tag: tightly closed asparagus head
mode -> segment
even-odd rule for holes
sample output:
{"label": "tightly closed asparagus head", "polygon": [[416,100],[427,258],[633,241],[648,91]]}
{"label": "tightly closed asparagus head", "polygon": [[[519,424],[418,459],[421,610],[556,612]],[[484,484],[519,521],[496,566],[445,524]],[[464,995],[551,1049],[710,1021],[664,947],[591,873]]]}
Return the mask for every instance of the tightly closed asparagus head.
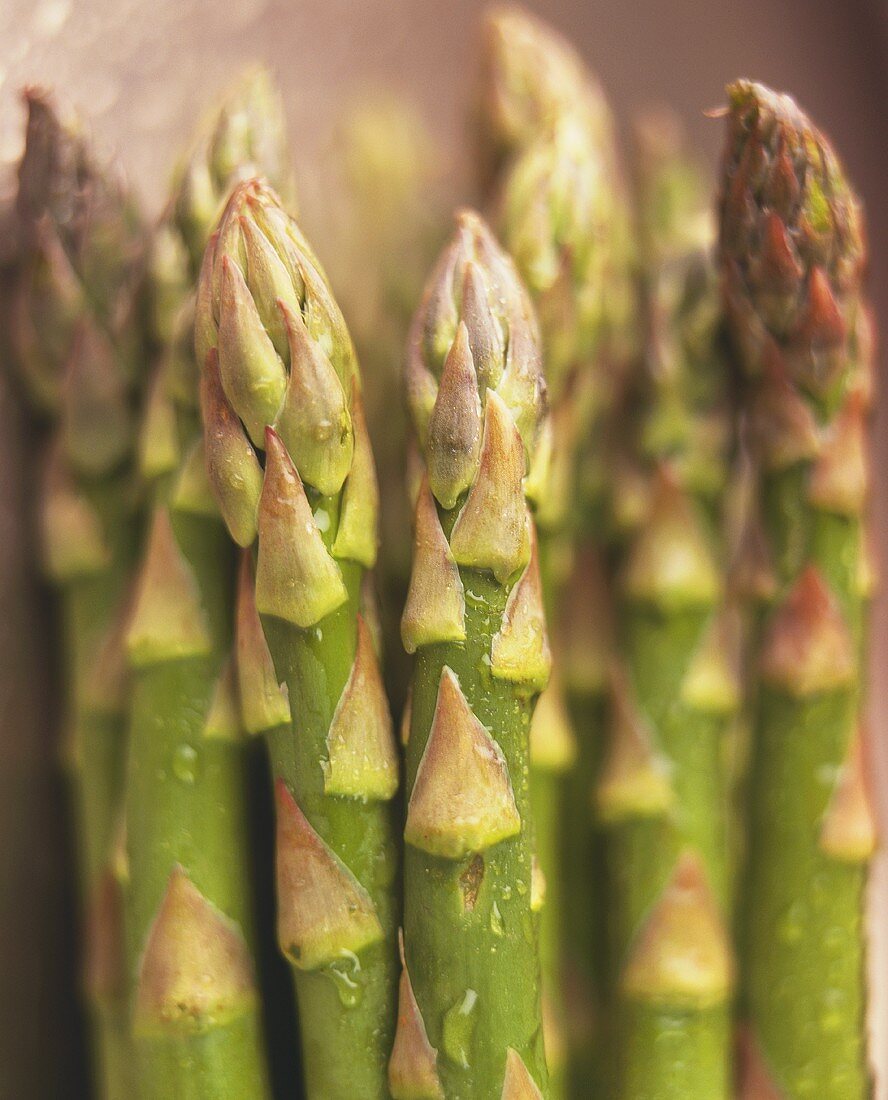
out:
{"label": "tightly closed asparagus head", "polygon": [[536,539],[525,499],[526,474],[538,446],[546,407],[537,330],[529,300],[512,265],[477,214],[465,210],[457,216],[456,230],[434,270],[412,329],[406,372],[408,401],[425,468],[416,503],[413,573],[401,626],[405,648],[416,655],[407,756],[404,952],[399,1023],[388,1074],[395,1098],[538,1095],[546,1088],[535,915],[542,898],[535,869],[528,778],[530,721],[535,697],[547,680],[550,661],[544,621]]}
{"label": "tightly closed asparagus head", "polygon": [[720,241],[724,298],[733,337],[746,374],[744,400],[760,482],[761,543],[773,569],[757,652],[761,685],[754,723],[748,810],[748,850],[741,929],[744,988],[742,1005],[759,1071],[779,1094],[850,1098],[870,1095],[865,1038],[866,977],[863,896],[874,832],[865,781],[859,766],[866,601],[871,593],[864,526],[870,471],[865,439],[872,384],[872,330],[863,284],[866,253],[861,207],[828,140],[788,97],[743,80],[730,87],[720,209]]}
{"label": "tightly closed asparagus head", "polygon": [[399,785],[397,751],[370,630],[360,612],[362,577],[376,559],[378,491],[361,400],[360,380],[351,340],[322,269],[297,226],[266,184],[252,179],[236,187],[207,250],[200,279],[195,332],[198,357],[203,366],[202,399],[209,477],[233,538],[243,547],[257,541],[254,597],[279,683],[286,682],[291,718],[266,731],[276,780],[278,941],[293,969],[301,1020],[306,1081],[310,1095],[386,1097],[386,1066],[396,1014],[397,861],[391,801]]}

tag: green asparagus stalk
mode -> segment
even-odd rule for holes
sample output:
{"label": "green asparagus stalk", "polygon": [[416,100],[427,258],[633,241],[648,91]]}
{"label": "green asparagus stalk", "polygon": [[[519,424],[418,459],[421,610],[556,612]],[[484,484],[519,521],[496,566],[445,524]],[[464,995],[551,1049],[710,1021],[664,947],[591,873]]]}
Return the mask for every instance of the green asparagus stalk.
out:
{"label": "green asparagus stalk", "polygon": [[153,322],[158,338],[167,336],[145,412],[140,452],[142,475],[155,496],[152,526],[140,567],[137,594],[126,637],[133,678],[126,812],[127,884],[127,950],[132,990],[133,1026],[141,1096],[234,1097],[270,1095],[252,943],[253,906],[248,820],[248,743],[242,735],[231,657],[234,579],[232,547],[207,480],[198,411],[198,372],[193,359],[193,303],[191,289],[215,215],[239,178],[260,167],[287,177],[283,112],[267,73],[257,69],[239,83],[208,123],[175,183],[174,199],[156,237],[153,259]]}
{"label": "green asparagus stalk", "polygon": [[541,433],[545,401],[536,325],[529,300],[513,266],[477,214],[460,213],[455,235],[438,262],[414,322],[406,366],[408,402],[425,466],[416,504],[413,570],[401,627],[405,648],[416,656],[408,743],[404,936],[399,1021],[389,1072],[393,1097],[492,1098],[545,1095],[547,1079],[542,1037],[536,912],[541,901],[540,877],[533,858],[533,829],[528,778],[530,725],[535,697],[548,678],[549,664],[536,538],[525,498],[524,481]]}
{"label": "green asparagus stalk", "polygon": [[376,557],[377,485],[363,412],[358,370],[351,341],[324,275],[297,226],[268,187],[255,179],[237,187],[207,250],[199,286],[195,344],[203,367],[202,404],[210,479],[233,539],[244,548],[256,541],[255,601],[273,660],[275,681],[286,685],[292,721],[285,721],[280,699],[271,691],[272,715],[256,721],[267,733],[276,789],[278,930],[280,947],[292,965],[299,1008],[307,1094],[324,1098],[387,1097],[386,1066],[395,1020],[398,859],[391,802],[398,789],[397,749],[369,628],[359,610],[361,580]]}
{"label": "green asparagus stalk", "polygon": [[[548,28],[518,10],[507,9],[488,16],[481,112],[486,162],[501,166],[491,185],[500,233],[529,289],[540,318],[551,409],[550,430],[535,477],[543,477],[537,510],[545,598],[554,633],[556,664],[562,663],[567,624],[560,621],[567,594],[595,589],[596,554],[576,551],[578,537],[600,543],[600,484],[590,484],[587,470],[600,464],[600,438],[618,393],[622,363],[615,336],[625,324],[632,300],[624,236],[626,215],[610,112],[598,84],[569,45]],[[588,797],[600,754],[601,698],[605,684],[599,657],[604,637],[593,638],[588,660],[599,665],[583,683],[568,683],[574,719],[579,719],[578,751],[562,698],[560,677],[549,685],[534,718],[531,763],[537,854],[549,888],[542,916],[543,984],[550,1086],[554,1098],[565,1093],[564,1016],[571,1016],[573,1074],[579,1087],[589,1086],[593,994],[582,988],[592,976],[588,946],[593,934],[594,908],[578,902],[598,889],[589,872],[595,861]],[[573,994],[570,1012],[564,1010],[564,981]],[[561,896],[571,897],[566,921]],[[587,579],[577,573],[586,568],[594,571]]]}
{"label": "green asparagus stalk", "polygon": [[760,685],[748,788],[749,849],[742,898],[743,1016],[747,1023],[747,1067],[777,1095],[851,1099],[871,1095],[865,1040],[866,969],[863,901],[867,864],[876,840],[862,761],[862,658],[865,653],[865,612],[872,585],[863,532],[869,479],[864,427],[871,398],[872,327],[863,288],[866,249],[860,205],[830,144],[789,98],[747,81],[729,88],[728,130],[721,198],[721,260],[725,305],[746,378],[744,401],[758,470],[764,544],[774,581],[757,645]]}
{"label": "green asparagus stalk", "polygon": [[639,188],[643,298],[646,327],[645,370],[639,383],[640,409],[631,459],[649,486],[638,525],[628,533],[619,593],[618,646],[621,663],[612,671],[612,731],[597,791],[597,807],[606,830],[613,972],[612,993],[618,1017],[615,1094],[628,1100],[674,1097],[728,1100],[730,1093],[730,1019],[733,961],[729,944],[726,735],[740,699],[726,598],[725,490],[732,447],[718,289],[712,255],[715,234],[703,179],[695,173],[674,127],[660,117],[640,129]]}
{"label": "green asparagus stalk", "polygon": [[141,362],[135,306],[143,248],[143,233],[130,196],[119,177],[96,158],[78,120],[60,114],[48,92],[27,91],[28,120],[25,151],[19,170],[17,210],[22,232],[22,267],[11,306],[10,336],[26,390],[35,409],[49,418],[52,426],[40,504],[44,565],[60,599],[66,688],[65,747],[70,770],[79,856],[79,879],[86,944],[83,978],[94,1049],[94,1076],[98,1095],[117,1098],[132,1094],[127,1034],[120,889],[112,858],[119,817],[125,742],[125,682],[121,626],[140,528],[133,472],[134,416]]}

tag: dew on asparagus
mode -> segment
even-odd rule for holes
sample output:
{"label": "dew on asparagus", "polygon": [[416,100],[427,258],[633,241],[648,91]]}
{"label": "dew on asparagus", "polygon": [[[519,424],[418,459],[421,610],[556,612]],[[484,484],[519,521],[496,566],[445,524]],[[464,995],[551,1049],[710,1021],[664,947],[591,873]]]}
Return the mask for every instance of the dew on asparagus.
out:
{"label": "dew on asparagus", "polygon": [[464,1068],[469,1066],[468,1053],[475,1024],[474,1010],[477,1002],[477,992],[468,988],[462,998],[445,1013],[443,1028],[443,1048],[449,1059]]}
{"label": "dew on asparagus", "polygon": [[194,785],[198,775],[198,753],[190,744],[180,744],[174,752],[172,762],[172,772],[179,781],[187,785]]}

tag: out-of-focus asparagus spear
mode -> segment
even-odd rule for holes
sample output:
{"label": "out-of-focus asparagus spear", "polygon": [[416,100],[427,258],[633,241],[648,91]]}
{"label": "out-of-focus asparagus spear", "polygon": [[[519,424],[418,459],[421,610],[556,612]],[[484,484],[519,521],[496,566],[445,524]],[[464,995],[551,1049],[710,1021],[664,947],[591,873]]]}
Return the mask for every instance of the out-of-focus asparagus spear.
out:
{"label": "out-of-focus asparagus spear", "polygon": [[112,854],[120,815],[125,745],[126,690],[121,627],[141,525],[134,473],[135,409],[141,381],[143,338],[136,305],[143,254],[143,230],[129,193],[115,170],[100,163],[78,120],[60,114],[49,93],[29,88],[26,146],[20,167],[17,208],[22,234],[22,267],[11,307],[10,334],[24,383],[35,407],[51,418],[53,426],[40,503],[45,568],[61,599],[66,687],[67,753],[72,776],[80,858],[80,877],[87,947],[84,980],[94,1039],[96,1086],[103,1097],[127,1097],[133,1093],[122,945],[120,884]]}
{"label": "out-of-focus asparagus spear", "polygon": [[870,476],[865,439],[872,384],[872,330],[863,282],[866,254],[861,208],[830,143],[789,98],[743,80],[729,88],[728,127],[721,193],[721,262],[726,311],[746,375],[745,404],[759,477],[764,544],[774,581],[758,642],[758,693],[748,794],[748,857],[742,888],[741,954],[748,1068],[777,1095],[851,1099],[871,1095],[865,1040],[866,962],[863,902],[867,865],[876,840],[864,765],[862,658],[866,651],[865,614],[873,584],[863,529]]}
{"label": "out-of-focus asparagus spear", "polygon": [[[591,1012],[596,903],[595,859],[588,796],[599,756],[607,614],[585,606],[591,620],[577,636],[576,592],[604,594],[596,545],[601,548],[602,438],[619,389],[622,335],[631,306],[625,203],[609,109],[597,82],[567,42],[525,12],[512,8],[496,10],[487,19],[480,107],[483,170],[498,169],[486,183],[492,193],[501,235],[529,289],[539,313],[551,407],[549,431],[533,481],[539,481],[537,515],[546,603],[555,626],[554,646],[569,675],[550,684],[534,719],[531,762],[538,856],[550,890],[542,915],[543,974],[552,1095],[564,1093],[564,982],[571,988],[570,1034],[577,1087],[589,1086],[593,1022]],[[561,693],[567,685],[578,735],[578,758]]]}
{"label": "out-of-focus asparagus spear", "polygon": [[128,960],[133,992],[133,1025],[142,1096],[261,1097],[270,1094],[253,955],[253,907],[247,791],[248,746],[241,733],[231,660],[234,582],[232,547],[207,482],[198,411],[198,374],[193,357],[193,285],[212,223],[238,179],[262,169],[286,183],[288,175],[282,106],[266,71],[259,69],[245,76],[216,110],[177,177],[170,207],[156,235],[153,259],[153,322],[163,346],[144,418],[140,455],[143,478],[154,495],[153,523],[140,567],[137,597],[126,635],[133,682],[126,811]]}
{"label": "out-of-focus asparagus spear", "polygon": [[688,159],[674,124],[659,115],[639,128],[639,191],[641,262],[646,338],[632,461],[649,485],[644,510],[627,536],[620,587],[617,637],[621,667],[613,673],[612,732],[597,791],[597,806],[607,834],[609,910],[612,931],[614,1000],[619,1016],[615,1062],[616,1094],[626,1100],[656,1097],[726,1099],[730,1094],[730,1001],[734,965],[729,944],[726,736],[740,697],[726,608],[725,491],[732,448],[727,369],[713,251],[714,229],[705,182]]}

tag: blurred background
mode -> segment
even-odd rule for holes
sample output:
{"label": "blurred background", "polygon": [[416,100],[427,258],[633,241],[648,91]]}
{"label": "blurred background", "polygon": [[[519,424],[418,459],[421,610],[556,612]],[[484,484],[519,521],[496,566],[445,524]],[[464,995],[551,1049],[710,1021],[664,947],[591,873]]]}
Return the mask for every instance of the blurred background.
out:
{"label": "blurred background", "polygon": [[[441,171],[448,200],[471,200],[466,167],[467,110],[477,66],[479,4],[474,0],[146,0],[0,0],[0,194],[13,184],[13,166],[21,151],[23,111],[18,92],[24,83],[48,83],[83,110],[103,144],[116,150],[150,213],[159,210],[172,163],[200,113],[248,60],[268,62],[283,87],[297,161],[303,219],[336,283],[336,249],[343,236],[332,181],[343,116],[371,88],[388,88],[413,100],[443,149]],[[0,1098],[77,1097],[82,1078],[74,956],[73,897],[64,827],[64,787],[57,758],[57,729],[45,602],[26,505],[35,469],[27,456],[27,421],[7,378],[0,373]],[[668,102],[682,115],[703,152],[716,164],[723,129],[702,112],[721,103],[726,81],[747,75],[792,93],[832,137],[867,204],[873,250],[871,287],[883,328],[888,324],[888,205],[883,198],[888,169],[885,116],[888,99],[888,3],[884,0],[673,0],[668,5],[629,0],[539,0],[525,4],[568,33],[599,74],[622,123],[651,103]],[[878,1100],[888,1099],[888,863],[883,852],[873,875],[871,963],[878,991],[873,1013],[874,1055],[881,1069]],[[873,776],[884,824],[888,819],[888,600],[883,596],[874,609],[871,690]],[[888,575],[888,476],[879,477],[888,454],[888,408],[883,406],[875,421],[876,516],[883,576]]]}

